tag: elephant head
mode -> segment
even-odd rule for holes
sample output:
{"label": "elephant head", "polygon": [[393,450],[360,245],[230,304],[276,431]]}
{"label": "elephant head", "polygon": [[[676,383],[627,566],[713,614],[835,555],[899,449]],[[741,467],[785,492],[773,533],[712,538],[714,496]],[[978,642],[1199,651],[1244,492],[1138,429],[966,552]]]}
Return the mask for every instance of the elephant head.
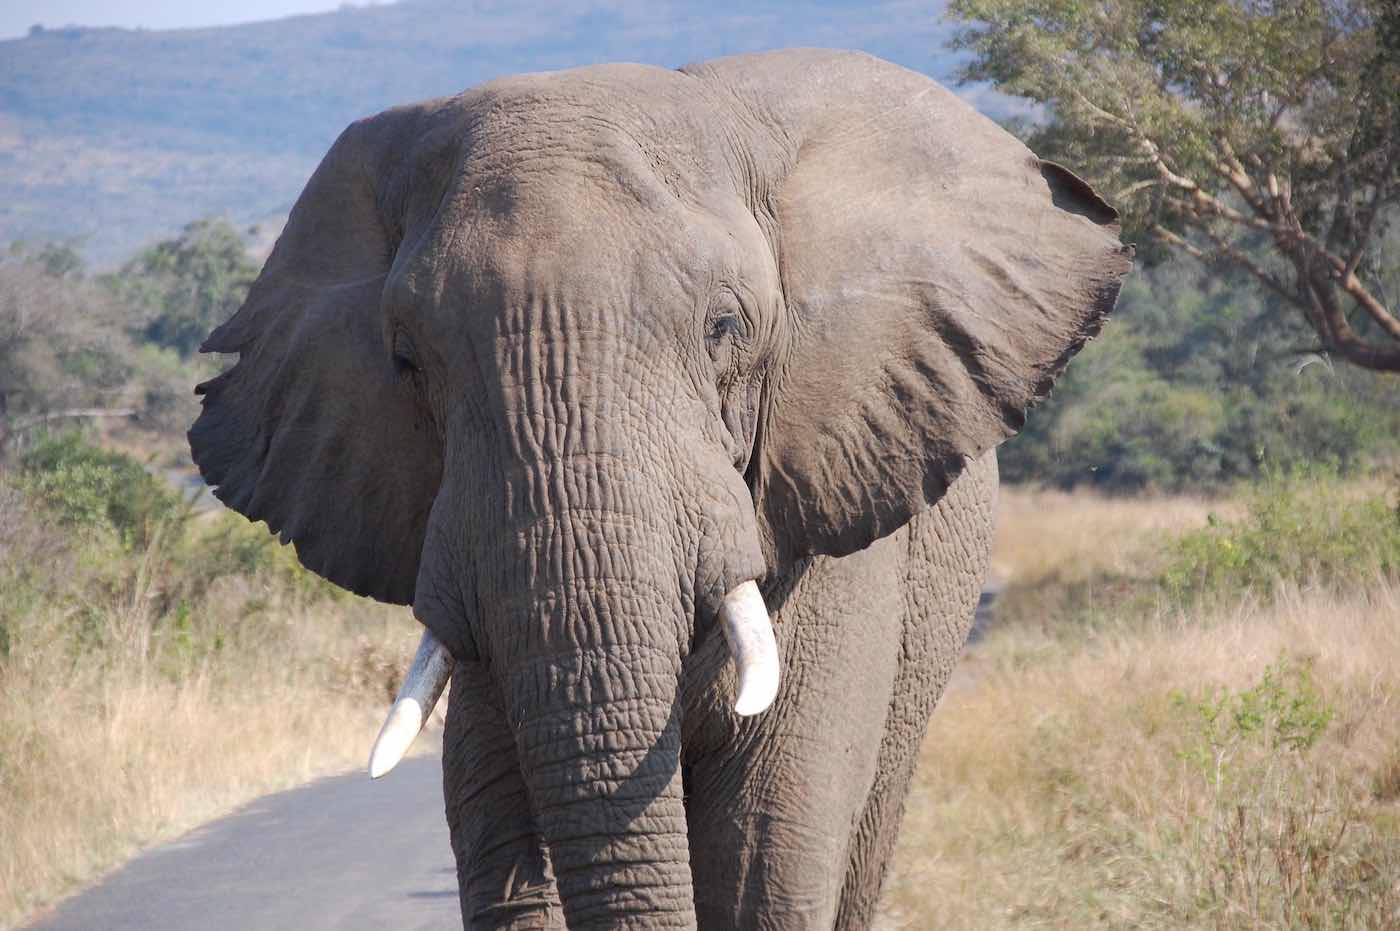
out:
{"label": "elephant head", "polygon": [[[678,926],[693,922],[681,774],[680,676],[696,645],[725,627],[741,671],[740,713],[762,710],[776,685],[776,660],[758,587],[813,555],[843,556],[865,547],[937,501],[966,462],[1005,441],[1111,309],[1132,252],[1119,244],[1115,212],[1066,169],[1038,160],[1017,141],[925,77],[856,53],[795,51],[729,58],[673,71],[624,64],[504,79],[449,98],[391,110],[348,127],[312,176],[243,308],[209,337],[204,350],[239,354],[236,366],[200,387],[204,409],[189,435],[196,462],[223,502],[293,542],[305,565],[348,590],[412,607],[430,635],[397,716],[409,718],[408,740],[452,662],[474,669],[510,724],[521,777],[571,926],[622,922],[636,912],[672,912]],[[389,763],[407,742],[393,718],[384,738]]]}

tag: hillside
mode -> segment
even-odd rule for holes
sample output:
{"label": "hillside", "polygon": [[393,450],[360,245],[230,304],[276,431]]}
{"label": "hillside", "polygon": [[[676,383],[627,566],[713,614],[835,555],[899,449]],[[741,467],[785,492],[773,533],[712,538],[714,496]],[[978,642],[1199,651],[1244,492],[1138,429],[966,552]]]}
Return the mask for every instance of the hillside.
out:
{"label": "hillside", "polygon": [[[279,222],[322,152],[347,122],[399,102],[449,94],[503,73],[553,69],[606,60],[631,60],[671,66],[714,56],[782,46],[807,45],[856,47],[936,76],[947,75],[946,28],[936,17],[941,5],[888,0],[801,4],[785,0],[716,0],[705,5],[598,0],[591,2],[405,0],[397,3],[222,28],[164,31],[48,27],[0,46],[0,242],[76,238],[89,259],[106,266],[201,215],[221,214],[241,225]],[[1003,113],[1009,101],[984,91],[974,101]]]}

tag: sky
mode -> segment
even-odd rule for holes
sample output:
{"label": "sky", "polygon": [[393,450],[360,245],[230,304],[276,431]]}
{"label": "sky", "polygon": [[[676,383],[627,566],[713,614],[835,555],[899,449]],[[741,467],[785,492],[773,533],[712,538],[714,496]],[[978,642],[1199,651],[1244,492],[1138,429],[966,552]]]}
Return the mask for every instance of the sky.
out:
{"label": "sky", "polygon": [[[222,25],[334,10],[343,4],[344,0],[196,0],[0,0],[0,39],[23,36],[34,23],[50,28],[71,25],[164,29]],[[355,0],[355,6],[371,5],[367,0]]]}

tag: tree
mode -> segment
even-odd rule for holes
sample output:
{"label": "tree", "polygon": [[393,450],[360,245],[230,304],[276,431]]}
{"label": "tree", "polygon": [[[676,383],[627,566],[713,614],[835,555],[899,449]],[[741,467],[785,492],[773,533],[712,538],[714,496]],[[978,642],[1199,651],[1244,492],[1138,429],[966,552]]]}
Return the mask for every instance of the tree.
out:
{"label": "tree", "polygon": [[1383,0],[951,0],[949,16],[964,23],[952,43],[973,56],[958,74],[962,82],[990,81],[1003,91],[1044,103],[1048,120],[1029,129],[1031,148],[1082,171],[1123,210],[1127,235],[1146,238],[1145,260],[1178,251],[1210,264],[1240,268],[1300,314],[1318,341],[1299,350],[1330,351],[1360,367],[1400,372],[1400,295],[1388,294],[1378,247],[1400,204],[1400,3]]}
{"label": "tree", "polygon": [[113,282],[119,293],[132,302],[147,308],[151,316],[141,335],[148,341],[175,349],[183,359],[192,355],[211,330],[230,316],[242,302],[258,270],[237,231],[225,221],[205,219],[189,224],[177,238],[163,241],[144,250],[126,264]]}
{"label": "tree", "polygon": [[1243,274],[1222,275],[1185,257],[1157,264],[1127,279],[1112,324],[1083,350],[1019,434],[998,450],[1001,478],[1011,482],[1037,481],[1062,487],[1089,485],[1115,492],[1211,490],[1272,472],[1287,473],[1306,464],[1327,463],[1343,474],[1367,471],[1400,455],[1400,379],[1353,366],[1330,365],[1315,356],[1300,360],[1291,350],[1310,335],[1305,323]]}
{"label": "tree", "polygon": [[35,254],[18,245],[0,260],[0,459],[4,456],[13,436],[57,421],[104,416],[130,416],[135,413],[126,393],[131,372],[130,346],[124,333],[130,322],[129,313],[102,285],[83,277],[80,266],[66,247],[44,247]]}

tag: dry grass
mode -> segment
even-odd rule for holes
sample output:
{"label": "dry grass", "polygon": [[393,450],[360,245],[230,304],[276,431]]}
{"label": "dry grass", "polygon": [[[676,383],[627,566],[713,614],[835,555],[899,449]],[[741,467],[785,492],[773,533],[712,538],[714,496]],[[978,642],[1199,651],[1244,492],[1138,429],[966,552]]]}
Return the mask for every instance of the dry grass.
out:
{"label": "dry grass", "polygon": [[1069,492],[1012,486],[1001,489],[997,518],[997,533],[992,556],[992,574],[1028,588],[1049,584],[1065,584],[1112,576],[1131,576],[1141,570],[1143,558],[1155,551],[1164,537],[1203,525],[1211,513],[1226,517],[1238,514],[1239,506],[1234,502],[1187,496],[1140,498],[1109,497],[1086,491]]}
{"label": "dry grass", "polygon": [[[950,691],[932,720],[885,899],[884,928],[1206,928],[1235,929],[1400,927],[1400,585],[1378,577],[1370,584],[1341,591],[1282,585],[1269,597],[1250,596],[1216,609],[1120,617],[1067,638],[1063,620],[1052,631],[1027,623],[1000,624],[965,660],[971,686]],[[1195,501],[1148,501],[1135,521],[1133,502],[1014,491],[1008,498],[998,550],[1012,580],[1091,582],[1109,573],[1142,574],[1154,547],[1151,533],[1199,526],[1212,505]],[[1295,740],[1299,721],[1312,728],[1309,740]]]}
{"label": "dry grass", "polygon": [[274,571],[221,577],[190,602],[170,603],[165,590],[177,569],[159,559],[159,545],[132,557],[135,563],[93,564],[120,558],[110,549],[75,545],[24,512],[12,489],[0,489],[0,584],[12,601],[0,618],[0,798],[0,928],[10,928],[153,842],[171,838],[258,795],[361,765],[418,634],[406,612],[299,588]]}
{"label": "dry grass", "polygon": [[1135,498],[1109,497],[1086,491],[1067,492],[1013,487],[1002,490],[998,511],[997,534],[992,555],[991,584],[1000,590],[996,609],[1001,623],[1046,627],[1062,618],[1073,615],[1076,624],[1091,628],[1107,623],[1133,598],[1150,597],[1141,583],[1152,580],[1161,565],[1165,545],[1178,534],[1205,526],[1211,515],[1228,519],[1241,511],[1239,502],[1182,496]]}

